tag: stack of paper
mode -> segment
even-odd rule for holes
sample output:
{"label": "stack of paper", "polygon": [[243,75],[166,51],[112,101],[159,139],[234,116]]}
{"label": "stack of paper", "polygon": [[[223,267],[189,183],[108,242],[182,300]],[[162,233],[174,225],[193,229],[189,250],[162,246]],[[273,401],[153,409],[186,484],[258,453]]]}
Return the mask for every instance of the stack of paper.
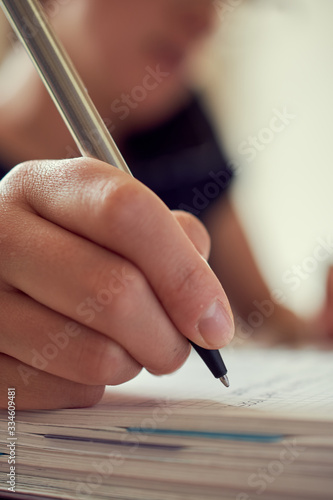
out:
{"label": "stack of paper", "polygon": [[[224,358],[228,367],[231,386],[228,390],[212,376],[199,357],[194,353],[184,367],[172,376],[156,377],[144,372],[134,380],[117,388],[109,388],[100,404],[93,408],[72,410],[21,412],[17,414],[17,444],[16,491],[66,499],[173,500],[227,500],[278,499],[321,500],[333,498],[333,353],[306,350],[266,349],[253,348],[237,350],[224,350]],[[0,420],[1,470],[0,488],[7,490],[7,415],[3,413]]]}

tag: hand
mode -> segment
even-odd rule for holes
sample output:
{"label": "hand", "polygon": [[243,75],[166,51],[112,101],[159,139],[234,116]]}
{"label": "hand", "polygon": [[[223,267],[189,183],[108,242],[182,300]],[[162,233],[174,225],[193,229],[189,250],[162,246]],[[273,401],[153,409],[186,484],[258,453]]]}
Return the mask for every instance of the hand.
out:
{"label": "hand", "polygon": [[313,322],[314,323],[314,327],[321,340],[328,340],[333,339],[333,265],[328,270],[327,278],[326,283],[326,296],[324,304],[321,311],[315,318]]}
{"label": "hand", "polygon": [[276,306],[274,314],[268,323],[256,338],[258,341],[271,345],[282,343],[296,346],[300,346],[308,344],[316,345],[320,347],[331,347],[333,338],[333,265],[328,270],[326,282],[326,294],[325,301],[320,311],[311,317],[305,318],[298,315],[283,306]]}
{"label": "hand", "polygon": [[0,298],[2,306],[0,321],[0,407],[7,407],[7,387],[16,387],[16,403],[19,408],[52,408],[86,406],[94,404],[102,397],[105,385],[120,384],[136,376],[143,366],[156,375],[175,371],[186,359],[190,350],[189,339],[206,348],[221,348],[232,339],[233,327],[229,303],[219,282],[199,253],[208,256],[209,240],[204,227],[191,216],[179,212],[173,213],[147,188],[130,176],[99,161],[81,158],[76,160],[31,162],[17,166],[0,182]]}

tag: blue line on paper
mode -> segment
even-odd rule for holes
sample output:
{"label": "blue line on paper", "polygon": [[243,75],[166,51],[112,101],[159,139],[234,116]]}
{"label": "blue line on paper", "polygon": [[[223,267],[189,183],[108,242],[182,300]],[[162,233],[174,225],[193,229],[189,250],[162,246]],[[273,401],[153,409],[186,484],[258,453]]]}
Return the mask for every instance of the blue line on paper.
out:
{"label": "blue line on paper", "polygon": [[199,431],[167,429],[158,429],[135,427],[128,427],[126,431],[133,433],[138,433],[173,436],[198,438],[219,439],[224,440],[247,441],[265,443],[277,442],[283,440],[285,436],[280,434],[261,434],[221,432]]}

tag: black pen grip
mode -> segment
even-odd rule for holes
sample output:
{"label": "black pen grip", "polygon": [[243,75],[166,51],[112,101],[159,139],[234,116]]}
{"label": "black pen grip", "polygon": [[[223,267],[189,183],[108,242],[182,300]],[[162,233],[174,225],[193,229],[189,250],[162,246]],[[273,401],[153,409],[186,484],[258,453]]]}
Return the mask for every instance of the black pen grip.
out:
{"label": "black pen grip", "polygon": [[190,341],[191,344],[196,351],[209,369],[215,378],[220,378],[226,375],[227,371],[221,356],[219,350],[209,350],[201,347]]}

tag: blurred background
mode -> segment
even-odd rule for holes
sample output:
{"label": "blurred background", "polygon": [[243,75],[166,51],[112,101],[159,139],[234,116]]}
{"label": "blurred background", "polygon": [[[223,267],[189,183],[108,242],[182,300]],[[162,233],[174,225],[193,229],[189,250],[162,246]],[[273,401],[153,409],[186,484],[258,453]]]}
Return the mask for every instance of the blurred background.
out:
{"label": "blurred background", "polygon": [[[202,88],[219,136],[235,168],[236,176],[233,198],[263,271],[272,289],[281,289],[292,309],[310,314],[323,299],[326,270],[333,260],[330,249],[333,233],[333,36],[332,28],[333,4],[331,0],[229,0],[214,3],[221,27],[194,65],[194,73],[197,85]],[[328,252],[317,250],[328,244]],[[280,121],[272,119],[282,114]]]}
{"label": "blurred background", "polygon": [[[214,4],[217,22],[217,31],[190,65],[189,72],[192,84],[201,90],[208,110],[215,125],[216,132],[235,170],[235,182],[233,198],[264,274],[272,290],[280,290],[292,308],[301,313],[312,313],[323,299],[326,269],[333,261],[333,154],[332,150],[333,110],[333,34],[332,30],[333,0],[215,0]],[[11,37],[5,22],[0,14],[0,58],[11,43]]]}

